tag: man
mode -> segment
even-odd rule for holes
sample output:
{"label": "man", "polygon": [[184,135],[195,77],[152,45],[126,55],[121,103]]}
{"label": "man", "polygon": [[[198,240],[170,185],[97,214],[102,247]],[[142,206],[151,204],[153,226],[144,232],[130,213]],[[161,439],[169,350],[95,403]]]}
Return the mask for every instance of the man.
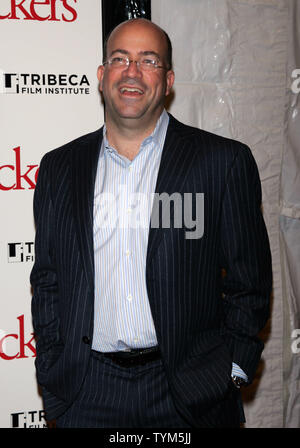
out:
{"label": "man", "polygon": [[269,298],[271,287],[271,265],[268,238],[260,209],[261,193],[258,171],[250,151],[244,144],[181,124],[164,110],[164,100],[175,80],[171,65],[171,44],[165,32],[146,19],[133,19],[115,28],[108,39],[103,63],[98,70],[99,85],[105,101],[105,126],[45,155],[41,163],[34,201],[36,225],[36,260],[31,276],[34,293],[32,304],[33,322],[37,339],[37,377],[42,389],[47,419],[57,419],[57,427],[238,427],[243,418],[239,385],[243,382],[251,384],[264,346],[257,336],[269,316]]}

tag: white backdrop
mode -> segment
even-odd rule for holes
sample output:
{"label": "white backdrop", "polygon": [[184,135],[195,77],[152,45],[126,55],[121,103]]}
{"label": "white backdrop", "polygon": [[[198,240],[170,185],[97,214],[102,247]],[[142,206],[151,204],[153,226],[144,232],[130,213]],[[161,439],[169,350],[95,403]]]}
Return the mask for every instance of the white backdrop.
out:
{"label": "white backdrop", "polygon": [[[0,427],[43,427],[45,423],[42,411],[42,402],[37,389],[34,366],[35,344],[32,338],[31,309],[31,293],[29,277],[33,262],[34,229],[32,203],[37,170],[43,154],[83,134],[99,128],[103,122],[103,112],[98,94],[97,67],[102,60],[101,0],[72,0],[35,2],[31,0],[22,2],[11,0],[0,0],[0,125],[1,139],[0,162],[0,193],[1,209],[0,232],[0,298],[1,302],[0,327]],[[14,9],[15,4],[23,5]]]}
{"label": "white backdrop", "polygon": [[152,20],[162,26],[169,34],[174,46],[174,64],[176,76],[174,99],[170,106],[170,112],[187,124],[191,124],[215,133],[239,140],[249,145],[258,164],[263,189],[263,210],[270,240],[273,260],[274,288],[271,318],[262,335],[266,346],[254,383],[244,391],[246,427],[270,428],[275,427],[300,427],[300,387],[299,383],[300,367],[300,301],[299,267],[300,259],[300,210],[299,206],[300,190],[300,166],[299,102],[300,80],[294,70],[300,68],[299,52],[300,36],[300,0],[152,0]]}

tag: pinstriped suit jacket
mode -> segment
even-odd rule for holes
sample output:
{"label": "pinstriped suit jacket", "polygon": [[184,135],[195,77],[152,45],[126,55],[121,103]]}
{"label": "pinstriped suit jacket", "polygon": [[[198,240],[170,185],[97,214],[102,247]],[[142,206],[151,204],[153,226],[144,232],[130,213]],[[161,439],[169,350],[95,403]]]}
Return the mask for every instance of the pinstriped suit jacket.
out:
{"label": "pinstriped suit jacket", "polygon": [[[171,228],[151,228],[149,232],[146,271],[147,290],[159,344],[173,398],[181,413],[195,426],[213,426],[224,425],[237,415],[239,396],[233,393],[230,380],[232,361],[236,362],[247,374],[251,383],[263,349],[263,343],[256,337],[269,318],[269,301],[272,280],[269,242],[261,212],[261,189],[257,167],[249,148],[243,144],[182,124],[171,115],[156,185],[156,193],[204,193],[204,235],[198,239],[185,239],[186,228],[175,228],[171,221]],[[54,418],[64,411],[76,397],[85,375],[90,354],[93,323],[94,283],[93,224],[93,194],[97,163],[102,137],[102,128],[46,154],[42,159],[34,199],[34,210],[36,225],[35,262],[31,275],[31,281],[34,291],[32,302],[33,325],[37,339],[36,369],[38,382],[42,386],[45,409],[48,420]]]}

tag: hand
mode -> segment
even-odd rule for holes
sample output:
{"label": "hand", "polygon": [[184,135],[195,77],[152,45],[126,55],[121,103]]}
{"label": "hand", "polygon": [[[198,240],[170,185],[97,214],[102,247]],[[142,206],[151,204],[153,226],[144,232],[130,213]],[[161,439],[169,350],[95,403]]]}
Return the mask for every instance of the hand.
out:
{"label": "hand", "polygon": [[47,421],[47,427],[50,429],[56,428],[56,420],[49,420],[51,421]]}

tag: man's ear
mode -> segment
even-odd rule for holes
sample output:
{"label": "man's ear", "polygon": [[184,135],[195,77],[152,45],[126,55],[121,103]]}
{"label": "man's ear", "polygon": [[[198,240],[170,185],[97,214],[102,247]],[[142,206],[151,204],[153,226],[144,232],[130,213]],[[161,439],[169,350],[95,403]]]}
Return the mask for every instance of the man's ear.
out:
{"label": "man's ear", "polygon": [[170,92],[174,83],[175,77],[174,71],[173,70],[169,70],[166,74],[166,80],[167,86],[165,96],[169,95]]}
{"label": "man's ear", "polygon": [[99,81],[99,89],[102,93],[103,78],[104,74],[104,66],[102,65],[100,65],[97,70],[97,77]]}

